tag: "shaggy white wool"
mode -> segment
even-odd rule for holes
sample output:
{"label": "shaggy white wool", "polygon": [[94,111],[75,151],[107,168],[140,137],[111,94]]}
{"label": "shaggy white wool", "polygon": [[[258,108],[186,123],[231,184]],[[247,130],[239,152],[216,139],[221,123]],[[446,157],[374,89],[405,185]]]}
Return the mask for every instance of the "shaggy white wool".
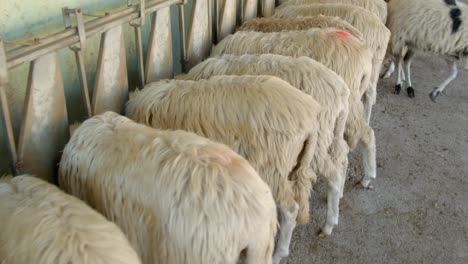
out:
{"label": "shaggy white wool", "polygon": [[366,188],[371,179],[375,178],[376,174],[375,147],[375,138],[374,133],[364,118],[364,109],[360,98],[368,86],[372,65],[372,54],[365,44],[352,37],[350,33],[332,28],[326,29],[311,29],[306,31],[278,32],[272,33],[250,32],[238,32],[222,40],[212,51],[212,56],[218,56],[222,54],[231,54],[235,55],[271,53],[296,57],[307,56],[320,62],[330,69],[334,71],[344,79],[350,89],[349,105],[350,109],[345,130],[345,137],[350,148],[354,149],[360,142],[366,146],[363,150],[364,176],[363,182]]}
{"label": "shaggy white wool", "polygon": [[257,31],[267,33],[267,32],[296,31],[307,30],[313,28],[327,28],[329,27],[344,30],[352,34],[353,36],[362,41],[364,40],[362,33],[350,24],[338,17],[318,15],[319,16],[277,18],[273,17],[263,18],[257,18],[245,23],[236,30],[239,31]]}
{"label": "shaggy white wool", "polygon": [[338,220],[338,204],[346,177],[348,148],[344,139],[344,130],[349,111],[348,102],[350,93],[348,87],[338,75],[321,64],[307,57],[296,58],[271,54],[263,54],[259,55],[244,55],[240,56],[228,55],[208,59],[191,69],[189,73],[180,78],[195,80],[207,79],[216,75],[269,75],[278,77],[286,81],[298,89],[312,96],[323,107],[318,117],[319,124],[317,145],[312,166],[317,175],[325,178],[329,186],[329,192],[333,193],[333,199],[336,203],[328,202],[330,222],[328,220],[324,230],[331,229]]}
{"label": "shaggy white wool", "polygon": [[307,222],[309,215],[308,210],[311,182],[315,177],[310,166],[313,156],[317,139],[317,116],[320,110],[319,104],[311,97],[302,93],[281,79],[270,76],[215,76],[207,80],[196,81],[180,80],[167,80],[148,84],[127,104],[126,115],[136,121],[159,129],[183,129],[225,144],[248,160],[270,187],[278,206],[291,209],[297,201],[299,205],[298,222],[303,223]]}
{"label": "shaggy white wool", "polygon": [[73,263],[80,264],[94,263],[119,264],[139,264],[140,260],[122,232],[116,225],[107,220],[80,200],[61,191],[57,187],[38,178],[28,175],[15,176],[17,177],[6,176],[0,180],[0,263],[31,264],[48,264],[52,263],[63,264]]}
{"label": "shaggy white wool", "polygon": [[332,16],[337,16],[349,23],[362,33],[365,41],[373,53],[372,64],[372,70],[370,86],[367,90],[364,98],[366,118],[370,123],[371,114],[371,110],[376,101],[378,80],[380,71],[387,49],[390,36],[390,32],[386,27],[375,15],[361,7],[343,4],[312,4],[310,5],[288,5],[276,12],[275,17],[287,18],[288,17],[304,17],[321,15]]}
{"label": "shaggy white wool", "polygon": [[322,3],[325,4],[338,3],[357,6],[361,7],[373,13],[385,24],[387,19],[387,5],[384,1],[380,0],[280,0],[281,5],[277,9],[283,8],[288,5],[314,4],[318,4]]}
{"label": "shaggy white wool", "polygon": [[116,223],[122,229],[145,263],[177,264],[182,263],[235,263],[242,251],[246,251],[247,263],[271,263],[275,233],[277,224],[275,204],[270,190],[250,165],[241,157],[225,146],[185,131],[165,131],[153,129],[134,122],[110,111],[85,121],[75,132],[66,146],[60,164],[59,184],[67,191],[85,200],[94,208]]}

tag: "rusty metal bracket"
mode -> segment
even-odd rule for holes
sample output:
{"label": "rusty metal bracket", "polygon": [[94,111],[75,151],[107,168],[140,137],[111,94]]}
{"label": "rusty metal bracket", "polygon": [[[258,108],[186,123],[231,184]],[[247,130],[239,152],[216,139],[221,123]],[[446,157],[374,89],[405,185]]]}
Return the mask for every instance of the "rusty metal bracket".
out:
{"label": "rusty metal bracket", "polygon": [[86,41],[86,33],[83,20],[82,13],[80,8],[71,9],[64,7],[62,11],[65,27],[66,30],[72,27],[71,22],[70,14],[75,14],[76,21],[78,34],[79,38],[79,45],[71,46],[69,47],[75,54],[77,65],[79,80],[81,85],[82,91],[82,95],[84,104],[86,111],[87,116],[90,117],[92,116],[92,112],[91,103],[89,96],[89,92],[87,83],[87,79],[84,61],[82,51],[85,47]]}
{"label": "rusty metal bracket", "polygon": [[77,46],[71,46],[70,49],[75,50],[77,49],[80,50],[84,48],[86,43],[86,35],[85,28],[81,11],[81,9],[79,8],[72,9],[65,7],[62,10],[63,20],[64,18],[65,29],[68,29],[72,27],[70,14],[75,14],[75,17],[79,39],[79,47]]}
{"label": "rusty metal bracket", "polygon": [[40,43],[40,40],[37,38],[35,38],[31,41],[18,41],[6,40],[2,40],[4,44],[9,44],[21,46],[32,46]]}
{"label": "rusty metal bracket", "polygon": [[[138,56],[138,67],[139,79],[141,88],[143,88],[145,84],[145,72],[144,65],[143,50],[142,37],[141,28],[145,23],[145,0],[140,0],[140,4],[138,6],[139,17],[140,21],[138,22],[130,21],[129,24],[130,26],[134,27],[135,35],[135,39],[136,49]],[[127,5],[128,7],[132,6],[132,0],[127,0]]]}
{"label": "rusty metal bracket", "polygon": [[[136,23],[132,21],[129,24],[132,26],[136,27],[140,27],[144,25],[145,23],[145,0],[140,0],[140,2],[138,6],[139,18],[140,19],[139,23]],[[128,7],[132,6],[132,0],[127,0],[127,5]]]}

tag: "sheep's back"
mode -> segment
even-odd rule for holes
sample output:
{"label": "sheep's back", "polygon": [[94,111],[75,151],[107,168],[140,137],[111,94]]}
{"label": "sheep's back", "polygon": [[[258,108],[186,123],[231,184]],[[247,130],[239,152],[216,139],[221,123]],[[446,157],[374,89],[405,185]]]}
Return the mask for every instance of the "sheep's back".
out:
{"label": "sheep's back", "polygon": [[263,54],[268,53],[277,54],[295,57],[307,56],[321,63],[342,77],[355,97],[360,98],[368,87],[372,70],[372,52],[366,47],[368,46],[355,38],[349,33],[344,31],[331,28],[324,29],[310,29],[306,31],[278,32],[271,33],[253,32],[238,32],[223,39],[212,51],[212,56],[218,56],[222,54],[242,55],[243,54]]}
{"label": "sheep's back", "polygon": [[276,210],[270,189],[247,162],[227,147],[209,140],[184,131],[162,131],[143,126],[110,111],[87,120],[76,130],[65,148],[60,166],[59,183],[70,192],[79,196],[120,226],[139,253],[145,263],[229,263],[236,259],[239,253],[248,243],[254,230],[260,226],[269,226],[274,233]]}
{"label": "sheep's back", "polygon": [[140,263],[139,258],[119,228],[76,198],[64,193],[54,186],[37,178],[27,175],[23,175],[12,178],[7,177],[0,180],[0,218],[2,222],[0,228],[0,263],[9,263],[25,264],[34,263],[41,264],[56,263],[60,264],[73,263],[118,263],[135,264]]}
{"label": "sheep's back", "polygon": [[243,25],[236,29],[236,31],[257,31],[266,33],[270,32],[293,31],[307,30],[311,28],[329,28],[327,27],[335,28],[347,31],[357,38],[363,41],[363,36],[361,32],[344,20],[338,17],[318,15],[319,16],[295,17],[290,17],[278,18],[274,17],[258,18],[245,22]]}
{"label": "sheep's back", "polygon": [[376,0],[288,0],[283,2],[277,9],[290,5],[311,4],[321,4],[319,3],[328,4],[333,3],[351,5],[358,6],[363,8],[376,15],[381,21],[381,22],[385,24],[387,19],[387,5],[384,1]]}

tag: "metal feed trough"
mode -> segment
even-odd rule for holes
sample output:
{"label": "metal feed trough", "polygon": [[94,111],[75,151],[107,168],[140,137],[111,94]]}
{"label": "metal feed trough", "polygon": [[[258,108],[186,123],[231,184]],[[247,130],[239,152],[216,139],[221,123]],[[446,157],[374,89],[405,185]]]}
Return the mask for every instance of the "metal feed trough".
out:
{"label": "metal feed trough", "polygon": [[[107,12],[103,15],[93,15],[94,19],[84,23],[82,11],[78,8],[63,8],[62,12],[65,26],[65,30],[34,41],[30,43],[17,43],[18,47],[5,51],[4,46],[5,40],[0,40],[0,96],[1,110],[0,115],[7,141],[12,173],[17,174],[27,171],[49,181],[54,181],[61,151],[69,138],[69,127],[58,50],[68,47],[74,52],[81,86],[82,100],[88,117],[110,110],[121,113],[128,96],[128,83],[124,36],[122,26],[127,23],[134,27],[138,64],[139,81],[141,85],[164,78],[172,78],[174,74],[172,65],[173,55],[170,6],[177,4],[180,29],[182,68],[189,69],[208,56],[213,42],[217,42],[234,31],[236,25],[257,16],[257,8],[260,3],[261,15],[268,16],[273,13],[275,0],[239,0],[197,0],[193,0],[189,23],[188,35],[185,28],[184,0],[142,0],[138,5],[134,5],[128,0],[127,7],[114,12]],[[22,63],[30,63],[30,67],[21,127],[17,145],[14,135],[5,91],[8,83],[8,71]],[[86,39],[101,33],[101,39],[93,93],[89,96],[83,52],[86,47]],[[141,26],[147,23],[144,17],[152,13],[151,26],[146,62],[143,57]]]}

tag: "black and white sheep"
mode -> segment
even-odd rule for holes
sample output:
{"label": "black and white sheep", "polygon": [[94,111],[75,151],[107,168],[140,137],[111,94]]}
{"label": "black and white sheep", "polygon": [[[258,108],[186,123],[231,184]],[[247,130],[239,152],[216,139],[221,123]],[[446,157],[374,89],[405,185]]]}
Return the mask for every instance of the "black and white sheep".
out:
{"label": "black and white sheep", "polygon": [[392,34],[389,45],[390,52],[397,62],[397,72],[398,76],[395,87],[395,93],[399,94],[403,86],[402,78],[403,74],[403,64],[405,64],[405,72],[407,83],[407,92],[410,97],[415,97],[415,92],[411,80],[411,71],[410,73],[411,62],[416,52],[420,51],[427,53],[444,56],[452,66],[449,78],[435,88],[430,94],[431,99],[435,100],[451,81],[455,79],[458,73],[457,62],[460,59],[464,64],[466,69],[468,69],[468,27],[466,23],[468,22],[468,6],[461,2],[453,0],[413,0],[409,1],[401,0],[391,0],[388,4],[388,15],[387,26],[390,30]]}

